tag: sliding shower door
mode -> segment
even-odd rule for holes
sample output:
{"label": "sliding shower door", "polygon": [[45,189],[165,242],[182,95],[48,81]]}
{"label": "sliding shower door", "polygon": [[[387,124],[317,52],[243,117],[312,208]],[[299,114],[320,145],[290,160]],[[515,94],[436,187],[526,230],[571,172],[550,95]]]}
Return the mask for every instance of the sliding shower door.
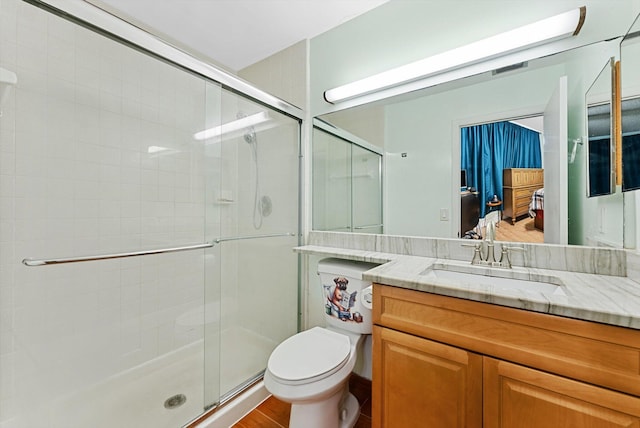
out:
{"label": "sliding shower door", "polygon": [[221,149],[221,175],[220,186],[214,194],[213,205],[220,211],[222,241],[220,245],[221,292],[220,357],[220,392],[223,400],[231,396],[242,386],[260,376],[265,369],[270,352],[282,341],[298,331],[298,297],[297,256],[292,250],[298,243],[299,138],[300,130],[298,121],[228,91],[222,91],[222,134],[219,138]]}
{"label": "sliding shower door", "polygon": [[0,107],[0,420],[0,428],[180,427],[223,399],[266,367],[266,357],[274,345],[297,330],[297,260],[291,248],[297,244],[299,123],[186,70],[20,0],[1,0],[0,67],[18,76]]}
{"label": "sliding shower door", "polygon": [[312,169],[313,177],[313,213],[312,217],[314,230],[345,232],[352,232],[352,195],[351,178],[352,174],[351,153],[351,143],[345,140],[317,128],[313,128],[313,165]]}
{"label": "sliding shower door", "polygon": [[365,233],[383,233],[382,200],[382,157],[381,150],[357,137],[323,122],[316,121],[313,132],[313,228],[317,230]]}
{"label": "sliding shower door", "polygon": [[352,217],[353,231],[360,233],[383,233],[382,208],[382,156],[358,145],[352,144]]}
{"label": "sliding shower door", "polygon": [[[216,317],[220,308],[205,306],[204,293],[219,294],[219,275],[212,266],[216,250],[201,247],[220,231],[206,222],[207,198],[219,160],[202,141],[193,140],[194,133],[207,127],[207,101],[220,104],[221,87],[19,0],[2,0],[1,67],[16,73],[17,81],[3,106],[0,121],[0,247],[0,372],[0,424],[1,428],[138,427],[178,427],[201,413],[205,405],[204,321]],[[129,254],[149,250],[151,255]]]}

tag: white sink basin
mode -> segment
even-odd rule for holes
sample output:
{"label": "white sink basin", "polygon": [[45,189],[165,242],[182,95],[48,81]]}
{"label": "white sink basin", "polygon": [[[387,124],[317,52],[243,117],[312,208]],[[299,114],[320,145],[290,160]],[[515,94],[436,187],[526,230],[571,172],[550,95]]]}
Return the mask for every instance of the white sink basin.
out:
{"label": "white sink basin", "polygon": [[566,296],[566,292],[560,279],[556,277],[547,275],[531,273],[512,269],[493,268],[489,267],[472,265],[460,265],[439,263],[435,263],[428,268],[421,274],[441,280],[448,280],[460,283],[484,286],[492,290],[518,290],[527,293],[539,293]]}

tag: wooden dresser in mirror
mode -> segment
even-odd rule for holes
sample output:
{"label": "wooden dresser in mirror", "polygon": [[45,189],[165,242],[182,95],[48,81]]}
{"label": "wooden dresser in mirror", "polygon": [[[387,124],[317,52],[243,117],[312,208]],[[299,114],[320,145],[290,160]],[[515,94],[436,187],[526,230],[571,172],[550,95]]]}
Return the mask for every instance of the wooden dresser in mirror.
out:
{"label": "wooden dresser in mirror", "polygon": [[504,207],[502,215],[503,219],[510,218],[513,225],[521,215],[528,214],[532,196],[535,191],[544,187],[544,169],[538,168],[510,168],[503,170],[503,189]]}

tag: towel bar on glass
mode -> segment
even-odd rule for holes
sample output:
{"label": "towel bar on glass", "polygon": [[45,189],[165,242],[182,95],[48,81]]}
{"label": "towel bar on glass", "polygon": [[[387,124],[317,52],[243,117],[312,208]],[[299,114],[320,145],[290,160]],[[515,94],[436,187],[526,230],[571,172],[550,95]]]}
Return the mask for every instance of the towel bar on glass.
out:
{"label": "towel bar on glass", "polygon": [[64,258],[38,259],[26,258],[21,261],[25,266],[39,266],[90,261],[104,260],[122,258],[160,254],[210,248],[219,243],[229,241],[275,237],[292,236],[296,236],[296,233],[280,233],[278,234],[270,234],[260,235],[217,238],[209,243],[196,244],[170,248],[156,249],[110,254],[93,255],[89,256]]}

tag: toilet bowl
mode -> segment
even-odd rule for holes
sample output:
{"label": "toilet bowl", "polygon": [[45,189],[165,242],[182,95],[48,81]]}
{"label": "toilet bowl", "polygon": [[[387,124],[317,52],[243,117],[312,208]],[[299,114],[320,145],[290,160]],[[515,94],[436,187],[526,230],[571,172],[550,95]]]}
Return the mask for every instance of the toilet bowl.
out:
{"label": "toilet bowl", "polygon": [[327,328],[315,327],[292,336],[276,347],[269,359],[264,378],[265,387],[274,397],[291,404],[290,428],[353,428],[359,415],[359,402],[348,390],[349,377],[356,363],[359,348],[365,335],[370,334],[372,328],[370,298],[370,284],[362,280],[362,272],[378,265],[335,259],[324,259],[317,264],[323,291],[323,309]]}
{"label": "toilet bowl", "polygon": [[289,427],[322,428],[352,428],[359,414],[359,405],[356,398],[348,392],[348,380],[356,362],[358,346],[363,335],[337,332],[327,328],[315,327],[291,337],[278,346],[271,355],[264,377],[265,387],[271,394],[282,401],[292,403]]}

